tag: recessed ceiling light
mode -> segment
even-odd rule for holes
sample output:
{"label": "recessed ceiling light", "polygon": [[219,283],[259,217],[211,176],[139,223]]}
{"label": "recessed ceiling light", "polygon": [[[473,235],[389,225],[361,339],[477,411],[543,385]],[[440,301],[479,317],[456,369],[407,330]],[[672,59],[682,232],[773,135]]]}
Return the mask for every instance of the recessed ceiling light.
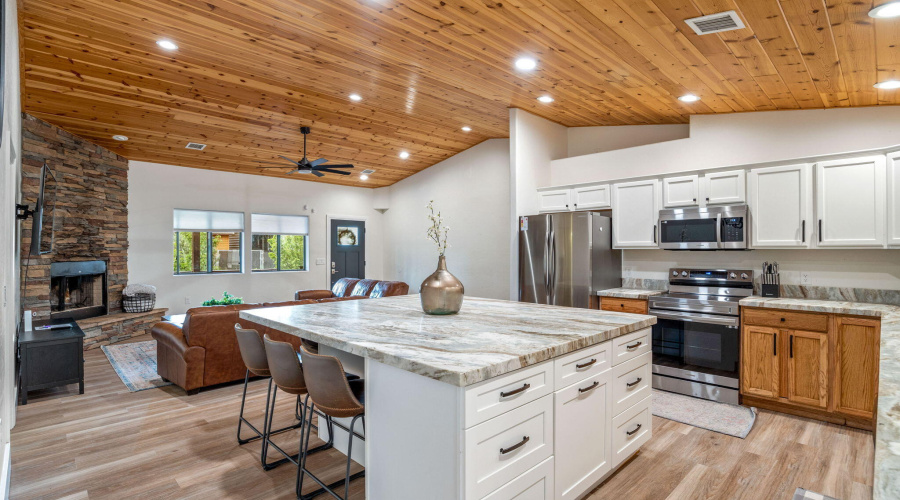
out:
{"label": "recessed ceiling light", "polygon": [[874,87],[879,89],[886,90],[896,89],[900,88],[900,80],[886,80],[886,81],[875,84]]}
{"label": "recessed ceiling light", "polygon": [[353,93],[355,94],[351,94],[348,96],[350,100],[354,101],[358,101],[357,102],[362,100],[362,98],[360,95]]}
{"label": "recessed ceiling light", "polygon": [[179,48],[178,47],[175,43],[170,40],[164,39],[156,41],[157,45],[164,49],[169,50],[176,50]]}
{"label": "recessed ceiling light", "polygon": [[126,136],[122,135],[113,135],[112,138],[117,141],[127,141],[130,139]]}
{"label": "recessed ceiling light", "polygon": [[688,94],[678,97],[679,98],[677,99],[683,102],[695,102],[700,100],[700,97],[697,96],[693,94]]}
{"label": "recessed ceiling light", "polygon": [[409,153],[405,151],[401,151],[398,156],[402,159],[406,159],[410,157],[410,153]]}
{"label": "recessed ceiling light", "polygon": [[360,175],[360,179],[364,181],[367,180],[368,180],[369,176],[365,174],[361,174],[363,175]]}
{"label": "recessed ceiling light", "polygon": [[538,97],[537,100],[543,103],[551,103],[555,101],[552,97],[545,95]]}
{"label": "recessed ceiling light", "polygon": [[886,3],[875,8],[868,12],[868,16],[875,18],[891,18],[900,16],[900,2],[895,1],[895,2]]}
{"label": "recessed ceiling light", "polygon": [[516,59],[515,64],[516,68],[522,70],[532,70],[536,68],[537,63],[535,59],[526,57]]}
{"label": "recessed ceiling light", "polygon": [[460,129],[465,132],[470,132],[472,130],[471,127],[467,126],[464,126]]}

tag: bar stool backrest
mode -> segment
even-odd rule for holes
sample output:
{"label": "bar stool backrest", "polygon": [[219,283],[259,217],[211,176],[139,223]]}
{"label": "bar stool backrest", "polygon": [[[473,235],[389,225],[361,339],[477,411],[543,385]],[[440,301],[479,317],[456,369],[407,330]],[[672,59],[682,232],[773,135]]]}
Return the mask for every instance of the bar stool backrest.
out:
{"label": "bar stool backrest", "polygon": [[290,343],[274,341],[267,334],[264,338],[265,351],[269,361],[269,365],[272,378],[277,387],[283,391],[292,394],[305,394],[307,390],[307,385],[297,352]]}
{"label": "bar stool backrest", "polygon": [[329,416],[336,418],[347,418],[356,416],[364,412],[364,405],[357,400],[348,383],[342,364],[336,357],[314,354],[301,347],[301,356],[309,393],[316,407]]}
{"label": "bar stool backrest", "polygon": [[253,329],[242,329],[240,324],[235,324],[235,331],[242,359],[248,370],[256,376],[260,376],[265,377],[270,375],[270,371],[264,346],[261,338],[257,331]]}

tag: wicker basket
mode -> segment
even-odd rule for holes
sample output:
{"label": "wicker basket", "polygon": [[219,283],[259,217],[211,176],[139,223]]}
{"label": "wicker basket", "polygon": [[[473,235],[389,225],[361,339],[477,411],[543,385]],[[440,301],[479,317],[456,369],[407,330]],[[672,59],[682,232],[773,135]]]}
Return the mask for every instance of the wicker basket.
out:
{"label": "wicker basket", "polygon": [[122,303],[124,311],[128,313],[138,313],[150,311],[154,308],[155,304],[156,295],[154,294],[138,293],[140,294],[128,295],[123,295]]}

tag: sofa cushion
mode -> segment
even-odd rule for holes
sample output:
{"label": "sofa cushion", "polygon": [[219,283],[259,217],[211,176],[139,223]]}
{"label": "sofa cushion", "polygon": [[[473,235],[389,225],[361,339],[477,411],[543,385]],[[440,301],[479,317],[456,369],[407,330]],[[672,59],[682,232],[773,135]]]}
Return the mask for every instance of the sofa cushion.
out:
{"label": "sofa cushion", "polygon": [[358,282],[349,296],[357,296],[368,297],[373,289],[379,282],[378,280],[370,279],[363,279]]}
{"label": "sofa cushion", "polygon": [[350,296],[346,297],[334,297],[330,298],[320,299],[316,302],[323,303],[335,302],[355,300],[367,299],[370,297],[362,296]]}
{"label": "sofa cushion", "polygon": [[380,298],[389,296],[406,295],[409,290],[409,285],[401,281],[380,281],[373,289],[369,296],[371,298]]}
{"label": "sofa cushion", "polygon": [[334,297],[343,297],[350,296],[356,285],[360,280],[355,278],[342,278],[336,282],[332,288],[332,293]]}

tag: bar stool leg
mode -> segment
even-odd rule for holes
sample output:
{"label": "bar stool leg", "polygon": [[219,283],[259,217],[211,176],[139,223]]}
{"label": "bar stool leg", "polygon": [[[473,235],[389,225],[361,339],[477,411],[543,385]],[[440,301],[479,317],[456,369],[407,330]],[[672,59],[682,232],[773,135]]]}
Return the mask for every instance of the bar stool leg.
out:
{"label": "bar stool leg", "polygon": [[[241,404],[239,416],[239,421],[237,431],[237,439],[239,446],[261,438],[262,434],[257,428],[244,418],[244,412],[250,372],[248,368],[245,375]],[[250,438],[244,439],[241,436],[241,428],[243,423],[245,423],[254,431],[256,435]]]}
{"label": "bar stool leg", "polygon": [[345,491],[344,500],[349,500],[350,472],[352,461],[352,445],[354,438],[354,428],[356,421],[363,415],[361,414],[356,416],[352,419],[348,436],[348,444],[347,461],[345,477]]}

